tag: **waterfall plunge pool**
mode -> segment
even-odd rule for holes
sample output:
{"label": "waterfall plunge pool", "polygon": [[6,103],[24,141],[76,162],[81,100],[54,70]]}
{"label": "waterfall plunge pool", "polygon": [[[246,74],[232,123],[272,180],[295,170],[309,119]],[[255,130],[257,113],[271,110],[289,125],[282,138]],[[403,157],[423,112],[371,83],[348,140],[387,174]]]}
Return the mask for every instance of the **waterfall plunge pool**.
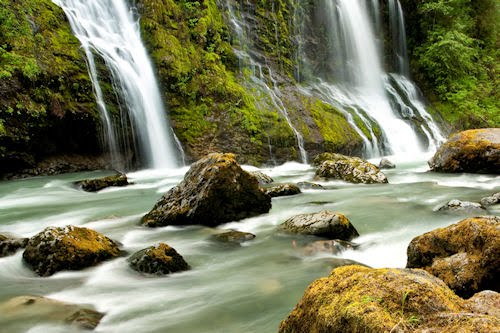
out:
{"label": "waterfall plunge pool", "polygon": [[[180,181],[187,168],[165,171],[141,171],[127,175],[134,184],[123,188],[109,188],[97,193],[85,193],[72,185],[75,180],[106,175],[101,171],[0,182],[0,233],[5,232],[28,238],[49,226],[79,225],[96,230],[122,243],[123,249],[130,254],[159,242],[166,242],[177,250],[193,268],[189,271],[160,277],[144,276],[130,269],[125,258],[116,259],[82,271],[58,273],[48,278],[38,277],[22,264],[22,252],[0,259],[0,303],[18,295],[41,295],[73,303],[91,304],[99,311],[106,313],[95,332],[167,332],[171,333],[276,332],[280,321],[285,318],[299,300],[308,284],[320,277],[328,275],[337,259],[351,259],[373,267],[404,267],[406,263],[406,247],[412,238],[425,232],[457,222],[468,216],[434,213],[434,208],[452,199],[475,201],[500,190],[500,175],[442,174],[428,172],[425,161],[394,160],[398,168],[386,171],[390,185],[354,185],[339,181],[320,182],[327,190],[304,190],[302,194],[273,199],[270,213],[213,228],[198,226],[149,229],[138,224],[140,219],[166,191]],[[276,233],[276,226],[295,214],[318,212],[326,208],[346,214],[362,236],[353,241],[362,244],[360,249],[346,251],[339,255],[324,253],[306,255],[293,244],[299,238]],[[290,163],[278,167],[261,170],[279,182],[313,181],[314,169],[307,165]],[[80,332],[76,329],[44,323],[28,325],[25,321],[3,321],[0,325],[9,332]],[[213,242],[208,238],[224,229],[233,229],[254,233],[257,237],[239,247],[224,246]],[[500,209],[499,205],[490,207],[490,214],[499,215]]]}

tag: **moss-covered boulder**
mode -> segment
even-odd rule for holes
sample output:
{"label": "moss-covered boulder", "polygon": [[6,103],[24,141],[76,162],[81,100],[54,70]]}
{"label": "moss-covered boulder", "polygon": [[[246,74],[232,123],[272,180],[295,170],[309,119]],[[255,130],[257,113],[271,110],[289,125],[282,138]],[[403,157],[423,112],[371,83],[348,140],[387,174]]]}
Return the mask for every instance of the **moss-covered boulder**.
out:
{"label": "moss-covered boulder", "polygon": [[282,184],[266,188],[265,191],[270,197],[290,196],[293,195],[300,194],[301,192],[300,188],[296,185],[291,183],[286,183],[288,184]]}
{"label": "moss-covered boulder", "polygon": [[339,154],[324,153],[318,156],[314,159],[314,164],[320,164],[316,172],[316,179],[338,179],[353,183],[373,184],[376,183],[388,183],[387,177],[382,173],[378,167],[367,161],[357,157],[351,157]]}
{"label": "moss-covered boulder", "polygon": [[415,238],[410,243],[407,250],[408,259],[407,268],[422,268],[441,279],[447,284],[459,295],[463,297],[469,297],[481,290],[489,290],[500,291],[498,280],[500,272],[500,218],[496,216],[485,216],[466,219],[445,228],[436,229]]}
{"label": "moss-covered boulder", "polygon": [[487,209],[481,204],[475,202],[463,201],[455,199],[435,209],[440,212],[453,213],[471,214],[480,215],[487,213]]}
{"label": "moss-covered boulder", "polygon": [[288,219],[278,227],[278,230],[289,233],[312,235],[332,239],[351,240],[359,235],[357,231],[346,216],[340,213],[325,210],[317,213],[296,215]]}
{"label": "moss-covered boulder", "polygon": [[193,164],[181,183],[170,190],[158,201],[151,211],[142,218],[142,224],[151,227],[171,225],[184,225],[197,224],[209,226],[216,226],[223,223],[234,221],[268,212],[271,207],[271,198],[260,189],[257,179],[241,168],[233,154],[223,154],[215,153],[209,155]]}
{"label": "moss-covered boulder", "polygon": [[96,192],[100,190],[108,187],[115,186],[119,187],[126,186],[130,184],[125,174],[118,174],[95,179],[89,179],[76,182],[77,187],[78,185],[83,190],[89,192]]}
{"label": "moss-covered boulder", "polygon": [[11,255],[18,251],[20,249],[25,248],[28,242],[28,238],[16,238],[9,235],[0,234],[0,257],[3,257]]}
{"label": "moss-covered boulder", "polygon": [[164,275],[176,272],[188,270],[191,268],[184,259],[175,249],[164,243],[160,243],[158,244],[139,251],[132,255],[129,259],[130,268],[140,272],[159,275]]}
{"label": "moss-covered boulder", "polygon": [[355,265],[338,268],[332,271],[330,276],[316,280],[307,289],[302,298],[286,319],[280,323],[279,333],[340,332],[479,332],[484,333],[498,331],[500,327],[500,319],[495,317],[468,311],[464,300],[453,293],[442,281],[422,270],[402,269],[372,269]]}
{"label": "moss-covered boulder", "polygon": [[500,173],[500,128],[490,128],[488,129],[481,129],[469,130],[454,134],[441,146],[429,162],[431,171],[448,172],[492,173],[496,174]]}
{"label": "moss-covered boulder", "polygon": [[225,243],[238,244],[254,239],[256,237],[255,235],[251,233],[234,230],[231,230],[224,232],[213,235],[212,238],[214,240]]}
{"label": "moss-covered boulder", "polygon": [[[39,325],[41,323],[52,323],[65,324],[88,330],[95,329],[105,314],[96,311],[92,308],[88,306],[67,303],[45,297],[37,296],[18,296],[0,304],[0,322],[3,332],[17,332],[20,327],[25,328],[27,332],[31,326]],[[10,331],[9,323],[17,323]],[[2,322],[3,318],[7,322]]]}
{"label": "moss-covered boulder", "polygon": [[69,225],[65,227],[49,227],[44,230],[30,239],[23,254],[24,261],[40,276],[49,276],[57,272],[64,270],[80,270],[97,264],[105,260],[116,257],[121,253],[117,243],[109,238],[91,229]]}
{"label": "moss-covered boulder", "polygon": [[493,291],[489,290],[485,290],[477,293],[467,300],[467,308],[471,311],[476,313],[480,313],[493,316],[500,318],[500,293]]}

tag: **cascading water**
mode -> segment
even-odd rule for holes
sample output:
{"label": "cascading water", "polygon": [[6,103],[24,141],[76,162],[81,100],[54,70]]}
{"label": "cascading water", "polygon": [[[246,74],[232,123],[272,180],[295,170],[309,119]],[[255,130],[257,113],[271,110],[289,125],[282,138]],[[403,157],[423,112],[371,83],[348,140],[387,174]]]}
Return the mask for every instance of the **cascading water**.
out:
{"label": "cascading water", "polygon": [[[376,35],[383,32],[380,23],[380,5],[378,0],[319,0],[317,11],[322,25],[326,27],[328,58],[321,60],[329,65],[321,66],[322,72],[312,71],[312,76],[321,78],[313,83],[309,83],[309,90],[318,95],[324,100],[340,109],[365,142],[365,153],[369,156],[377,156],[389,153],[400,154],[421,152],[424,148],[420,144],[417,132],[428,141],[428,149],[432,149],[443,138],[438,128],[419,100],[416,89],[408,78],[408,67],[402,11],[399,1],[389,0],[390,26],[397,61],[395,65],[398,74],[389,76],[384,70],[380,54],[382,37]],[[413,120],[424,120],[430,124],[416,128]],[[304,55],[306,65],[317,60],[307,59],[308,55]],[[377,141],[376,132],[380,132],[381,142]]]}
{"label": "cascading water", "polygon": [[163,104],[153,69],[140,36],[139,24],[125,0],[52,0],[65,11],[75,35],[79,40],[86,54],[89,73],[93,84],[98,106],[102,114],[108,146],[115,160],[120,146],[125,147],[129,145],[125,139],[118,143],[116,130],[112,123],[112,118],[108,112],[99,81],[96,67],[95,54],[99,55],[105,62],[112,76],[117,93],[121,95],[121,103],[130,121],[130,131],[136,138],[142,163],[147,167],[158,168],[170,168],[178,166],[177,153],[174,140],[174,134],[168,126]]}

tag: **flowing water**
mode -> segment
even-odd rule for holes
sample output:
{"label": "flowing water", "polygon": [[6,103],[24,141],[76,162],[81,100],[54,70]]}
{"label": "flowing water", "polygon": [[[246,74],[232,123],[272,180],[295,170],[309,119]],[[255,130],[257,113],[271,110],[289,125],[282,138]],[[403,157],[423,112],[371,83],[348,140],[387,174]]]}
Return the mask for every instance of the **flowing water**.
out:
{"label": "flowing water", "polygon": [[[74,187],[72,182],[83,178],[102,176],[102,171],[0,182],[0,233],[7,232],[26,237],[32,236],[48,226],[78,225],[94,229],[120,242],[128,254],[160,242],[165,242],[174,247],[192,267],[190,271],[159,277],[143,275],[130,269],[125,257],[109,261],[83,271],[58,273],[48,278],[38,277],[23,264],[21,251],[12,256],[0,259],[0,303],[12,297],[29,294],[49,296],[63,301],[90,304],[106,314],[96,332],[116,333],[159,332],[180,333],[252,332],[259,333],[276,332],[280,321],[285,318],[300,298],[308,284],[317,278],[327,275],[340,259],[350,259],[375,267],[404,267],[406,262],[406,247],[412,238],[427,231],[461,221],[466,215],[446,215],[432,210],[451,199],[476,201],[500,189],[500,176],[485,175],[429,173],[424,161],[406,161],[393,158],[397,165],[396,169],[386,171],[390,185],[355,185],[337,181],[321,182],[326,190],[306,190],[298,195],[273,199],[270,213],[213,228],[198,226],[149,229],[138,225],[140,217],[148,211],[162,194],[180,181],[187,168],[167,172],[143,171],[127,175],[135,184],[121,188],[109,188],[97,193],[86,193]],[[336,255],[327,253],[307,254],[300,247],[311,239],[280,234],[276,230],[277,225],[295,214],[316,212],[325,209],[343,212],[362,235],[353,241],[361,244],[361,248]],[[313,181],[314,170],[309,165],[291,163],[263,171],[279,182]],[[68,327],[18,320],[0,319],[1,332],[57,333],[72,332]],[[234,229],[254,233],[257,237],[241,246],[226,246],[212,242],[210,236],[225,229]],[[500,214],[500,204],[489,209],[491,214]]]}
{"label": "flowing water", "polygon": [[[102,115],[105,132],[105,139],[116,163],[118,152],[130,150],[137,144],[139,157],[146,167],[163,168],[170,168],[178,166],[174,136],[167,123],[167,118],[158,86],[151,63],[141,39],[139,22],[130,8],[127,0],[52,0],[65,11],[75,35],[79,40],[86,55],[89,73],[94,87],[95,96]],[[96,55],[102,58],[111,73],[116,94],[120,95],[122,104],[121,127],[126,129],[136,137],[131,144],[128,140],[126,134],[118,133],[104,99],[96,64]]]}

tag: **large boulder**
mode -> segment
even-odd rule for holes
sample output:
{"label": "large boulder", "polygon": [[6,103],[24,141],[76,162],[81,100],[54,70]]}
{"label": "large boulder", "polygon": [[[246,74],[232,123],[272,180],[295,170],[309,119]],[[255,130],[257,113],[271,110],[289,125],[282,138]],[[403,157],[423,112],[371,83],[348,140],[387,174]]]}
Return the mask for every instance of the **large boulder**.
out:
{"label": "large boulder", "polygon": [[289,196],[294,195],[302,193],[301,192],[300,188],[296,185],[294,184],[288,183],[286,184],[282,184],[266,188],[265,191],[269,196],[273,198],[276,197],[285,196]]}
{"label": "large boulder", "polygon": [[278,230],[290,233],[319,236],[330,239],[337,239],[349,241],[360,235],[346,216],[340,213],[325,210],[320,212],[309,214],[302,214],[294,216],[288,219],[278,227]]}
{"label": "large boulder", "polygon": [[500,271],[500,218],[496,216],[485,216],[466,219],[445,228],[436,229],[415,238],[410,243],[407,250],[408,259],[407,268],[422,268],[441,279],[460,296],[469,297],[481,290],[500,290],[498,279]]}
{"label": "large boulder", "polygon": [[[2,332],[15,332],[19,330],[19,326],[26,328],[27,332],[31,326],[46,322],[71,325],[79,328],[88,330],[93,329],[98,325],[104,314],[96,311],[92,307],[67,303],[45,297],[37,296],[18,296],[0,304],[0,325]],[[16,327],[11,330],[8,325],[15,323]],[[2,322],[2,317],[7,322]]]}
{"label": "large boulder", "polygon": [[[316,171],[316,179],[338,179],[353,183],[373,184],[376,183],[388,183],[387,177],[382,173],[378,167],[367,161],[357,157],[353,157],[337,154],[329,154],[328,157],[333,158],[325,160],[321,163]],[[319,156],[325,157],[324,154]],[[321,160],[318,156],[316,159]]]}
{"label": "large boulder", "polygon": [[442,281],[422,270],[402,269],[372,269],[356,265],[335,268],[328,277],[317,279],[307,289],[302,298],[286,319],[280,323],[279,333],[338,332],[467,332],[486,333],[500,331],[500,318],[472,312],[467,307],[467,302],[453,293]]}
{"label": "large boulder", "polygon": [[452,135],[437,151],[429,162],[429,166],[432,171],[449,172],[493,173],[497,175],[500,171],[500,128],[490,128],[488,129],[482,129],[468,130]]}
{"label": "large boulder", "polygon": [[222,154],[214,153],[194,163],[189,170],[181,183],[170,190],[158,201],[151,211],[142,218],[142,223],[147,226],[154,227],[172,225],[182,225],[199,224],[209,226],[216,226],[223,223],[234,221],[268,212],[271,207],[271,198],[260,189],[258,180],[240,167],[233,154]]}
{"label": "large boulder", "polygon": [[76,182],[76,185],[81,187],[82,190],[89,192],[96,192],[105,188],[113,186],[120,187],[130,185],[129,184],[126,174],[118,174],[105,177],[94,179],[89,179]]}
{"label": "large boulder", "polygon": [[184,259],[175,249],[164,243],[160,243],[154,246],[138,251],[129,258],[130,267],[137,271],[150,274],[163,275],[181,271],[189,270],[190,268],[186,261]]}
{"label": "large boulder", "polygon": [[16,238],[9,235],[0,234],[0,257],[3,257],[11,255],[15,253],[20,249],[25,248],[28,242],[28,238]]}
{"label": "large boulder", "polygon": [[62,270],[78,270],[95,265],[105,260],[116,257],[120,254],[120,250],[116,242],[101,234],[93,230],[70,225],[65,227],[49,227],[44,230],[30,239],[23,254],[23,259],[35,272],[41,276],[48,276]]}

